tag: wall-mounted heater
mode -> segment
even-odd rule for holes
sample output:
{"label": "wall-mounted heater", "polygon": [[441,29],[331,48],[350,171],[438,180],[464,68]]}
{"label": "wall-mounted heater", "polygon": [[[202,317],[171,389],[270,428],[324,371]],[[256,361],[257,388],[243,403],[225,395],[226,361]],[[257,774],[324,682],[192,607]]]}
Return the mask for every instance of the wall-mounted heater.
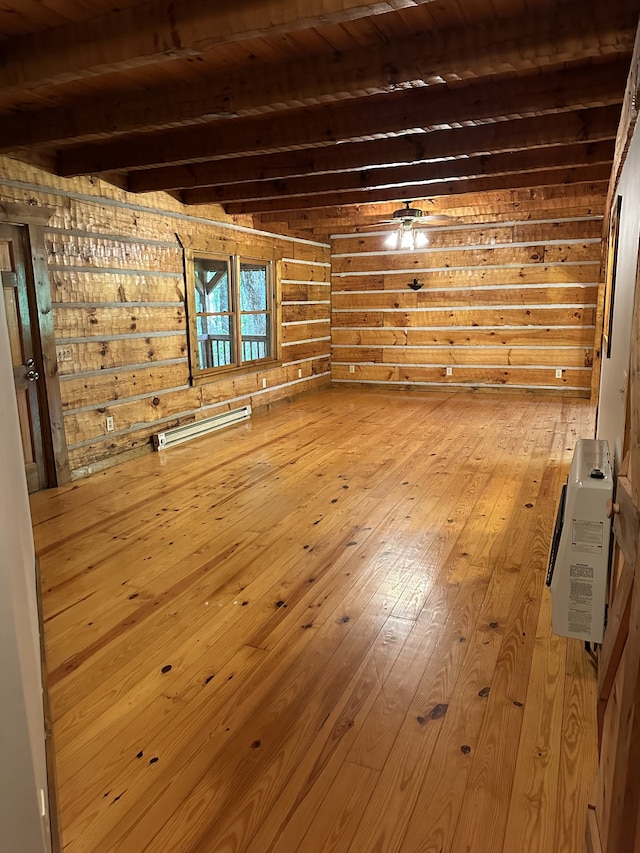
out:
{"label": "wall-mounted heater", "polygon": [[547,583],[551,590],[552,606],[552,627],[555,634],[598,644],[603,641],[610,547],[611,523],[606,514],[606,506],[613,493],[613,479],[607,441],[582,439],[576,445],[567,483],[562,490],[550,552]]}
{"label": "wall-mounted heater", "polygon": [[153,435],[154,448],[159,451],[179,444],[222,428],[247,420],[251,414],[251,405],[243,407],[222,413],[213,417],[184,425]]}

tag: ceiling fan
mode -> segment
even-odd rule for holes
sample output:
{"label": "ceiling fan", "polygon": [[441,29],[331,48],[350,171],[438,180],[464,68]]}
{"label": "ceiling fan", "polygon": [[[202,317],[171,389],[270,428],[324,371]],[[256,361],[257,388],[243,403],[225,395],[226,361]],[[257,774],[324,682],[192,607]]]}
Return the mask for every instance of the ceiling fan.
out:
{"label": "ceiling fan", "polygon": [[426,233],[414,227],[428,223],[445,223],[453,221],[452,217],[442,214],[425,214],[422,209],[411,206],[411,201],[403,201],[404,207],[394,210],[390,219],[383,220],[373,225],[363,227],[377,227],[381,225],[393,224],[397,226],[385,242],[391,248],[412,250],[426,246],[429,242]]}

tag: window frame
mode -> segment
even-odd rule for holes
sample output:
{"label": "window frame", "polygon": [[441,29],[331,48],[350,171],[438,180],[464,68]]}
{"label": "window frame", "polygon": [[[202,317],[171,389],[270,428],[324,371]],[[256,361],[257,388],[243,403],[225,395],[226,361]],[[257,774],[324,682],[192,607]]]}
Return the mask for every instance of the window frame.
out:
{"label": "window frame", "polygon": [[[263,368],[278,367],[281,363],[281,328],[280,265],[272,258],[256,256],[240,252],[224,253],[190,248],[185,250],[185,269],[188,342],[191,382],[194,385],[210,382],[229,375],[255,372]],[[233,327],[234,363],[217,367],[201,368],[200,363],[198,332],[198,318],[204,314],[196,309],[196,284],[195,275],[196,263],[199,258],[226,263],[229,274],[229,286],[231,303],[229,313]],[[241,311],[240,282],[241,265],[246,263],[264,265],[267,279],[267,307],[263,313],[271,320],[268,324],[271,343],[271,355],[265,358],[242,361],[242,336],[241,331],[243,314],[250,313]]]}

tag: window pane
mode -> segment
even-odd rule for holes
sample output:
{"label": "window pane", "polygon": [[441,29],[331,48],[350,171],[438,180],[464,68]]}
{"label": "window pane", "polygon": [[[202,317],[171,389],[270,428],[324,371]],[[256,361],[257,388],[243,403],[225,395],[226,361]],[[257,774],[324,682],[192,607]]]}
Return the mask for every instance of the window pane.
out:
{"label": "window pane", "polygon": [[242,311],[265,311],[268,307],[268,288],[267,265],[263,263],[240,262],[240,299]]}
{"label": "window pane", "polygon": [[244,314],[241,319],[242,341],[242,361],[251,361],[271,357],[270,314]]}
{"label": "window pane", "polygon": [[203,258],[194,258],[194,264],[196,307],[196,312],[226,312],[230,311],[229,290],[229,276],[228,263],[222,260]]}
{"label": "window pane", "polygon": [[229,316],[201,316],[197,318],[199,367],[203,369],[226,366],[234,363],[233,325]]}

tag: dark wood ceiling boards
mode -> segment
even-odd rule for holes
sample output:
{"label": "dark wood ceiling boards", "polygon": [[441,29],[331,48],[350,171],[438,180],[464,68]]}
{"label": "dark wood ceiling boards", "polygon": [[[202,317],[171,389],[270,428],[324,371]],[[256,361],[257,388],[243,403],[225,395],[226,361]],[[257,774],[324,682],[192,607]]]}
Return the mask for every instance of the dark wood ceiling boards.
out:
{"label": "dark wood ceiling boards", "polygon": [[583,0],[219,0],[215,3],[161,0],[53,0],[4,0],[0,14],[0,150],[12,156],[50,164],[61,176],[96,174],[128,186],[132,192],[164,190],[179,194],[186,204],[221,203],[230,214],[279,215],[300,222],[298,212],[306,207],[320,220],[323,209],[351,205],[355,224],[362,204],[419,198],[606,182],[640,8],[640,0]]}

